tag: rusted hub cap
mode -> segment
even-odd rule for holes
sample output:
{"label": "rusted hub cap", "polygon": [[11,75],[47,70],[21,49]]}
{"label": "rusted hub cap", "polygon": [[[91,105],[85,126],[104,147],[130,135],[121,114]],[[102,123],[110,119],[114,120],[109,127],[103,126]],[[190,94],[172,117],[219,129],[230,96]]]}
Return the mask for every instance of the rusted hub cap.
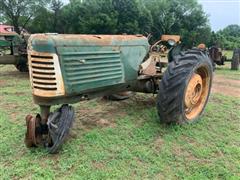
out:
{"label": "rusted hub cap", "polygon": [[209,72],[207,68],[203,66],[196,70],[195,72],[190,79],[187,85],[185,92],[184,98],[185,110],[185,114],[186,118],[190,121],[197,117],[202,111],[205,105],[209,94],[210,88],[209,89],[210,83],[210,77]]}
{"label": "rusted hub cap", "polygon": [[185,99],[185,104],[187,108],[191,108],[192,106],[196,105],[200,98],[202,93],[202,79],[200,75],[196,74],[194,74],[190,80],[186,90]]}
{"label": "rusted hub cap", "polygon": [[25,135],[25,143],[28,148],[36,146],[36,137],[35,133],[36,127],[36,118],[35,118],[30,115],[29,114],[26,118],[26,121],[27,131]]}

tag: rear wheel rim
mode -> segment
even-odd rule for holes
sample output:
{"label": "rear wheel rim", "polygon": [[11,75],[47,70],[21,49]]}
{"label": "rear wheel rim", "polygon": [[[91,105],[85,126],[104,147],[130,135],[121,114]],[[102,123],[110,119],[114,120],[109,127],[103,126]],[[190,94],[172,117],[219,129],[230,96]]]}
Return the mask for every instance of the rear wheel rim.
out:
{"label": "rear wheel rim", "polygon": [[204,108],[209,95],[210,87],[210,74],[208,69],[206,66],[202,66],[198,68],[197,68],[193,74],[192,75],[186,87],[184,98],[185,115],[188,121],[192,121],[193,120],[200,115]]}

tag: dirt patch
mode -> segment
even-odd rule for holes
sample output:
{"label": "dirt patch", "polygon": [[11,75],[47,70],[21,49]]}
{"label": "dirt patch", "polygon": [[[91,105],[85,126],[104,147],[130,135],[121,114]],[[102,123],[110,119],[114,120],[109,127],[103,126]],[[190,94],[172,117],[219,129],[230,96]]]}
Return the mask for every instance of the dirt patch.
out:
{"label": "dirt patch", "polygon": [[226,77],[218,75],[215,75],[214,77],[212,89],[212,93],[217,93],[230,96],[239,97],[240,97],[240,80],[236,80],[230,79]]}
{"label": "dirt patch", "polygon": [[5,80],[0,80],[0,87],[1,87],[5,86],[6,82]]}
{"label": "dirt patch", "polygon": [[105,164],[101,162],[94,161],[93,160],[92,165],[94,169],[99,169],[97,170],[101,169],[104,169],[105,168]]}
{"label": "dirt patch", "polygon": [[16,92],[15,95],[17,96],[21,96],[26,95],[26,96],[30,94],[26,92]]}
{"label": "dirt patch", "polygon": [[230,79],[221,75],[216,75],[214,78],[214,84],[217,84],[227,86],[235,87],[240,88],[240,80],[232,79]]}
{"label": "dirt patch", "polygon": [[159,151],[162,147],[164,144],[164,140],[162,138],[158,137],[154,142],[153,144],[154,144],[155,149]]}
{"label": "dirt patch", "polygon": [[114,113],[115,112],[114,107],[110,106],[108,106],[108,103],[103,104],[105,103],[98,102],[95,107],[83,106],[77,109],[76,114],[76,119],[74,125],[74,129],[79,129],[90,130],[95,127],[115,127],[115,123],[114,120],[116,117],[116,115],[121,116],[125,115],[120,112],[122,111]]}
{"label": "dirt patch", "polygon": [[173,154],[178,157],[181,156],[188,160],[192,161],[196,160],[196,158],[192,153],[187,151],[180,146],[176,144],[176,145],[173,146],[172,151]]}
{"label": "dirt patch", "polygon": [[128,114],[128,107],[133,107],[137,109],[139,108],[140,109],[152,107],[156,105],[155,97],[151,96],[150,95],[147,99],[145,94],[145,97],[140,94],[133,97],[127,100],[121,101],[111,101],[105,100],[101,98],[91,101],[93,102],[97,102],[92,107],[90,102],[83,102],[79,103],[80,107],[76,108],[76,116],[75,121],[73,127],[73,132],[76,131],[83,130],[85,131],[90,130],[96,127],[104,128],[108,127],[112,128],[116,127],[116,122],[118,118],[122,118]]}

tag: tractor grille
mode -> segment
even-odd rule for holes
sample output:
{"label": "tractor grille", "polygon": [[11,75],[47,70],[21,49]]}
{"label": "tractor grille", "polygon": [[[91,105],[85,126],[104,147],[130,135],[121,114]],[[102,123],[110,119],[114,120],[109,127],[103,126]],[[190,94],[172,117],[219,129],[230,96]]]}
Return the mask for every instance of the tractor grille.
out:
{"label": "tractor grille", "polygon": [[44,56],[31,56],[32,71],[33,87],[37,89],[40,89],[48,91],[48,90],[52,91],[53,90],[57,90],[56,74],[55,73],[54,66],[53,57],[49,56],[50,57]]}
{"label": "tractor grille", "polygon": [[109,85],[113,85],[122,82],[123,76],[123,69],[120,57],[120,51],[97,51],[95,52],[68,52],[61,54],[64,60],[65,73],[67,78],[67,83],[71,86],[78,91],[86,90],[92,88],[104,87]]}
{"label": "tractor grille", "polygon": [[34,95],[49,97],[54,96],[63,95],[64,93],[63,82],[59,64],[58,57],[53,55],[45,55],[41,53],[40,55],[35,55],[31,54],[30,57],[30,61],[31,81]]}

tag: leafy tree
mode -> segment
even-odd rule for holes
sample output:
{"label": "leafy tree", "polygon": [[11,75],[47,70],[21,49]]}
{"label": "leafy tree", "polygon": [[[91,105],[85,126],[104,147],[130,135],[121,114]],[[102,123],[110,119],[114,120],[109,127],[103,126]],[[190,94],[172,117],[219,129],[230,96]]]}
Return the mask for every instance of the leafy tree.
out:
{"label": "leafy tree", "polygon": [[236,37],[240,37],[240,26],[238,25],[230,25],[228,26],[221,31],[219,32],[222,34],[226,36]]}
{"label": "leafy tree", "polygon": [[151,15],[144,5],[139,3],[135,0],[99,0],[90,0],[86,1],[82,0],[72,0],[69,5],[65,6],[62,10],[64,15],[62,20],[66,19],[70,22],[72,22],[65,32],[77,33],[100,34],[121,34],[125,33],[130,34],[134,34],[150,32],[152,23]]}
{"label": "leafy tree", "polygon": [[113,34],[117,33],[117,14],[114,10],[114,8],[112,4],[112,0],[92,0],[82,3],[83,8],[84,6],[85,12],[84,16],[82,16],[81,21],[81,26],[82,32],[90,34]]}
{"label": "leafy tree", "polygon": [[150,10],[153,20],[152,32],[155,39],[159,39],[162,34],[178,34],[182,36],[183,42],[189,46],[197,45],[197,44],[202,42],[207,43],[211,34],[211,30],[208,24],[208,18],[204,12],[203,13],[202,7],[198,4],[196,0],[173,0],[169,1],[165,0],[147,0],[149,1],[142,0],[142,2],[146,4],[147,8]]}
{"label": "leafy tree", "polygon": [[222,30],[218,31],[215,35],[216,36],[212,36],[212,40],[213,39],[218,42],[218,45],[223,48],[226,49],[233,50],[231,49],[239,48],[240,46],[240,26],[238,25],[230,25],[228,26]]}
{"label": "leafy tree", "polygon": [[16,32],[20,34],[21,30],[20,27],[23,28],[28,24],[31,19],[39,9],[47,3],[47,0],[4,0],[0,0],[0,8],[2,13],[11,23],[14,27],[16,31]]}
{"label": "leafy tree", "polygon": [[36,13],[34,18],[32,18],[26,27],[31,33],[41,33],[54,32],[53,24],[54,16],[52,12],[46,8],[42,7],[38,9],[37,13]]}
{"label": "leafy tree", "polygon": [[117,20],[118,33],[124,33],[131,34],[135,34],[140,32],[138,20],[138,18],[140,15],[140,11],[136,0],[113,0],[113,4],[114,8],[118,15]]}
{"label": "leafy tree", "polygon": [[59,30],[61,26],[60,22],[59,20],[61,15],[60,12],[61,14],[61,9],[63,5],[63,2],[60,0],[51,0],[50,7],[53,12],[53,28],[55,32],[59,32]]}
{"label": "leafy tree", "polygon": [[[210,44],[214,39],[210,38],[212,34],[208,22],[208,18],[196,0],[140,0],[70,0],[70,3],[64,6],[61,0],[50,0],[50,6],[44,5],[43,2],[48,0],[41,0],[37,1],[33,0],[0,0],[2,9],[4,7],[4,14],[16,27],[23,26],[26,21],[31,32],[47,32],[93,34],[121,34],[125,33],[130,34],[146,34],[151,33],[153,36],[153,40],[158,40],[162,34],[178,34],[182,36],[182,41],[189,46],[196,45],[199,43],[205,43]],[[227,34],[235,28],[231,28],[224,31],[222,37],[230,47],[233,38],[226,38]],[[17,17],[17,20],[12,21],[13,17],[10,12]]]}

